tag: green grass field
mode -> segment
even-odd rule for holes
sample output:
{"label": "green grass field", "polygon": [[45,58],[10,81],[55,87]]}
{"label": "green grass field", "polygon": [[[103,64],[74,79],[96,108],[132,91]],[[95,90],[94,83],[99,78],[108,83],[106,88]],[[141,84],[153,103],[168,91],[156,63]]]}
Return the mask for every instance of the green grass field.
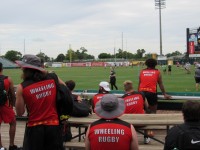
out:
{"label": "green grass field", "polygon": [[[69,80],[71,79],[75,81],[76,81],[76,89],[85,90],[91,89],[96,90],[98,89],[98,85],[100,81],[109,81],[109,77],[110,69],[108,66],[106,69],[103,67],[95,67],[91,68],[79,67],[68,68],[64,67],[62,68],[47,68],[47,70],[52,70],[56,72],[63,81]],[[164,85],[167,92],[195,92],[195,91],[194,68],[192,66],[191,70],[191,74],[186,74],[186,71],[182,68],[177,68],[176,66],[172,66],[172,75],[162,74],[163,78]],[[129,80],[133,81],[135,89],[137,90],[138,82],[138,77],[139,73],[142,68],[143,67],[134,66],[133,68],[131,67],[119,67],[115,69],[116,73],[117,81],[117,85],[119,89],[119,90],[123,90],[123,83],[125,80]],[[22,80],[20,78],[21,73],[21,69],[4,69],[4,73],[5,75],[9,75],[13,80],[15,85],[19,84]],[[161,69],[159,65],[158,67],[156,68]]]}

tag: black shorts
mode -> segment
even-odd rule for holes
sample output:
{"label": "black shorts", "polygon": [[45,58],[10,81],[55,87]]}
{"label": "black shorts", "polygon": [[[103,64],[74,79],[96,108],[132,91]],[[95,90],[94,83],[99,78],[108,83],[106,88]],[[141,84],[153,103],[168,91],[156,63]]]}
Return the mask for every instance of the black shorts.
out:
{"label": "black shorts", "polygon": [[27,142],[25,144],[27,148],[27,149],[24,150],[61,150],[63,149],[62,142],[62,137],[61,130],[60,126],[51,126],[43,125],[39,125],[37,126],[31,127],[27,127],[25,137],[27,139],[23,139]]}
{"label": "black shorts", "polygon": [[158,102],[157,93],[148,92],[146,91],[142,91],[142,92],[145,96],[145,97],[147,100],[149,105],[152,106],[157,105]]}
{"label": "black shorts", "polygon": [[196,83],[200,83],[200,77],[195,77],[195,81]]}

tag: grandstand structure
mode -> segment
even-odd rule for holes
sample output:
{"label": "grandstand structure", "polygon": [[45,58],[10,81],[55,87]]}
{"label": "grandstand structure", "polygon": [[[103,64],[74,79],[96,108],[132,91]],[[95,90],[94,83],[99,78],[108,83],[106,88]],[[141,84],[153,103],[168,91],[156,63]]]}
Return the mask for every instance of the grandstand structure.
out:
{"label": "grandstand structure", "polygon": [[0,56],[0,61],[3,65],[3,68],[7,68],[5,69],[11,68],[9,69],[14,68],[18,68],[20,67],[11,61],[5,58],[1,57]]}

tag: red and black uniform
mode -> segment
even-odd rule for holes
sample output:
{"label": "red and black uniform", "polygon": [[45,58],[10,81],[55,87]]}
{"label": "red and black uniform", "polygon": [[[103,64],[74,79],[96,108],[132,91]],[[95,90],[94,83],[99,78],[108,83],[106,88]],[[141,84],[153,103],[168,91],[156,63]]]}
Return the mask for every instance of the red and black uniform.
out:
{"label": "red and black uniform", "polygon": [[111,149],[118,150],[130,150],[130,146],[132,139],[131,124],[128,123],[119,119],[117,119],[109,120],[101,119],[96,121],[91,124],[88,136],[90,143],[90,149],[93,150],[113,150]]}
{"label": "red and black uniform", "polygon": [[56,107],[56,87],[55,83],[53,79],[47,79],[49,80],[45,80],[38,82],[34,83],[33,81],[26,82],[26,81],[22,83],[23,89],[23,97],[26,105],[29,111],[29,115],[28,126],[34,126],[43,124],[44,125],[57,125],[59,124],[57,112]]}
{"label": "red and black uniform", "polygon": [[97,102],[106,94],[108,93],[99,93],[95,95],[94,94],[92,101],[92,105],[93,111],[95,107]]}
{"label": "red and black uniform", "polygon": [[127,93],[122,96],[123,100],[124,98],[125,104],[126,105],[125,112],[123,113],[128,114],[143,114],[145,113],[144,108],[145,98],[143,94],[139,92],[129,92],[131,93]]}
{"label": "red and black uniform", "polygon": [[23,97],[29,113],[27,126],[26,135],[27,149],[32,150],[60,150],[60,149],[62,145],[62,139],[60,131],[58,116],[56,108],[56,85],[53,79],[50,79],[50,77],[47,77],[47,79],[37,82],[31,81],[33,80],[28,80],[21,83],[21,84],[23,88]]}
{"label": "red and black uniform", "polygon": [[[5,123],[11,123],[15,117],[15,112],[14,114],[13,108],[10,104],[9,106],[9,102],[7,99],[7,102],[2,106],[0,106],[0,124],[1,124],[3,120],[4,122]],[[5,76],[4,81],[4,86],[7,93],[8,93],[10,85],[10,83],[7,76],[6,78]]]}
{"label": "red and black uniform", "polygon": [[140,82],[139,86],[138,91],[143,92],[145,96],[146,97],[149,104],[149,105],[153,105],[157,104],[157,84],[159,80],[160,72],[159,70],[155,69],[150,69],[146,68],[148,69],[143,69],[140,73],[139,79],[140,77]]}
{"label": "red and black uniform", "polygon": [[139,91],[146,91],[154,93],[158,92],[157,91],[157,84],[159,79],[160,73],[160,71],[156,69],[143,69],[140,73],[140,80]]}

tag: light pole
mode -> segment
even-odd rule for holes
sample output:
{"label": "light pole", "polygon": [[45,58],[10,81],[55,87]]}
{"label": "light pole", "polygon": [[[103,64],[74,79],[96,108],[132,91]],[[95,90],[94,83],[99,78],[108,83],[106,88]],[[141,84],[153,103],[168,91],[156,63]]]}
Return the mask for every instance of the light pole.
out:
{"label": "light pole", "polygon": [[166,0],[155,0],[155,8],[158,9],[159,9],[159,19],[160,33],[160,55],[164,55],[162,53],[162,30],[161,15],[161,9],[167,8],[166,7]]}
{"label": "light pole", "polygon": [[69,54],[70,66],[72,62],[72,55],[71,44],[69,44]]}
{"label": "light pole", "polygon": [[122,33],[122,60],[123,58],[123,31]]}
{"label": "light pole", "polygon": [[116,55],[115,46],[116,48],[115,43],[115,39],[114,42],[114,61],[116,65]]}

